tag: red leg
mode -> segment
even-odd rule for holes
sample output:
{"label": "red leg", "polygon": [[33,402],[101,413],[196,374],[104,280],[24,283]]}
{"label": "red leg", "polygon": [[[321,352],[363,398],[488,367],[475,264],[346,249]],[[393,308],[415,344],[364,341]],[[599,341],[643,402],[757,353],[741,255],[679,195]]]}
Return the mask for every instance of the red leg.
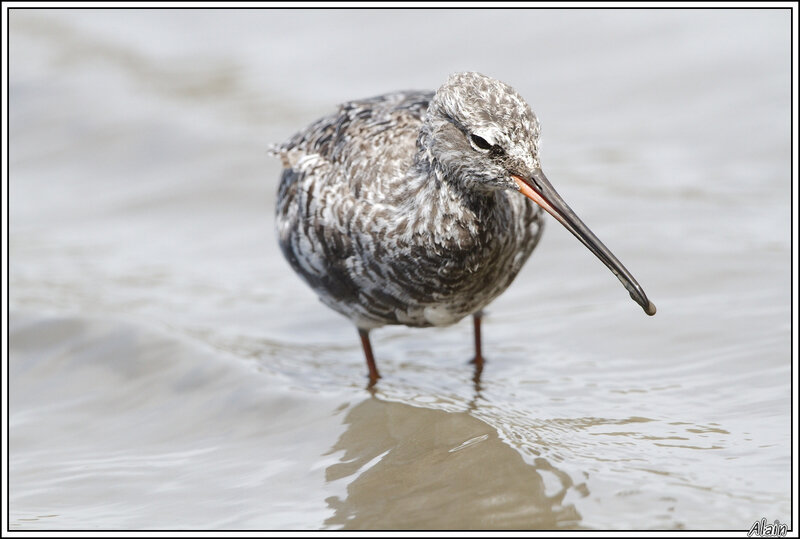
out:
{"label": "red leg", "polygon": [[365,356],[369,371],[370,385],[373,385],[380,377],[375,362],[369,337],[369,330],[359,328],[358,330]]}
{"label": "red leg", "polygon": [[482,311],[479,311],[473,314],[474,335],[475,349],[475,355],[472,361],[476,367],[476,372],[483,368],[484,359],[482,355],[481,326]]}

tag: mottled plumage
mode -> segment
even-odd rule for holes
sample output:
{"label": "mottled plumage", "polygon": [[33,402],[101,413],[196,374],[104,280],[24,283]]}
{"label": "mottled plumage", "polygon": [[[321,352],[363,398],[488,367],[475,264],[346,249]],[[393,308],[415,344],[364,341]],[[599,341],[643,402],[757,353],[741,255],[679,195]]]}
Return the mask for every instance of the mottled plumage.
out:
{"label": "mottled plumage", "polygon": [[534,178],[539,170],[539,123],[527,103],[508,85],[477,73],[461,73],[452,75],[437,92],[399,92],[342,104],[334,114],[324,117],[273,150],[284,166],[277,199],[276,217],[279,246],[296,272],[314,289],[324,303],[351,319],[359,329],[364,330],[388,324],[403,324],[417,327],[450,325],[482,309],[509,286],[536,245],[544,227],[541,207],[520,194],[519,178]]}
{"label": "mottled plumage", "polygon": [[[402,324],[419,327],[451,324],[481,309],[507,288],[534,248],[542,230],[541,209],[514,191],[493,189],[476,189],[467,164],[437,162],[431,131],[423,126],[434,94],[430,92],[403,92],[343,104],[335,114],[320,120],[279,147],[284,170],[278,196],[277,223],[280,246],[294,269],[308,282],[326,304],[353,320],[358,327],[370,328],[387,324]],[[455,110],[470,132],[482,132],[486,141],[515,136],[529,139],[533,148],[538,128],[535,118],[521,99],[509,99],[493,108],[499,112],[494,118],[481,109],[472,117],[468,111]],[[530,115],[521,132],[502,133],[500,121],[521,114]],[[475,152],[455,125],[447,134],[462,139],[461,144],[448,141],[448,152]],[[468,87],[492,97],[491,89]],[[452,78],[450,84],[460,84],[462,79]]]}

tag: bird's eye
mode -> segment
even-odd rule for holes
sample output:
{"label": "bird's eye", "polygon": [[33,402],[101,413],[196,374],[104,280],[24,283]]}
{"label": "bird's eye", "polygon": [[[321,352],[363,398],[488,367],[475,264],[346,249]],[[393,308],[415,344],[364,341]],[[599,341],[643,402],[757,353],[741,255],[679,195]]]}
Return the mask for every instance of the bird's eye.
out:
{"label": "bird's eye", "polygon": [[482,150],[490,150],[493,146],[483,138],[473,134],[470,137],[473,145]]}

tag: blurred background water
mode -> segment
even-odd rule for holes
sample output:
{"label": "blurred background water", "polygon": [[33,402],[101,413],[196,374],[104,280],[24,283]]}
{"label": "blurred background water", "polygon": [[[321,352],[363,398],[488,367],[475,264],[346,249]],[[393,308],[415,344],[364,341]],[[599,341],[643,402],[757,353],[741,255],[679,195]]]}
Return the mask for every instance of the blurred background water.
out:
{"label": "blurred background water", "polygon": [[[10,253],[10,525],[12,529],[484,528],[747,529],[761,517],[790,524],[791,303],[790,18],[789,10],[11,10],[9,15]],[[487,363],[479,383],[473,383],[470,321],[445,329],[385,328],[372,333],[382,380],[370,395],[359,340],[349,322],[320,304],[284,261],[274,240],[273,211],[280,166],[265,151],[344,101],[399,89],[436,89],[452,71],[477,70],[510,83],[528,100],[543,125],[543,169],[567,201],[636,276],[660,310],[654,318],[645,317],[610,273],[552,219],[539,246],[512,287],[491,306],[483,328]]]}

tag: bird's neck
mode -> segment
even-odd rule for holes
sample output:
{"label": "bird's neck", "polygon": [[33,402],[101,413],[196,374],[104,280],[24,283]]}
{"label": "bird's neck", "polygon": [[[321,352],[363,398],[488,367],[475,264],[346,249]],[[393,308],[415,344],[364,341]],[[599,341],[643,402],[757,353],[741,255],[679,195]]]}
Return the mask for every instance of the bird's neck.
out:
{"label": "bird's neck", "polygon": [[496,228],[500,226],[507,201],[505,194],[492,190],[483,189],[448,170],[435,158],[431,143],[431,133],[428,124],[423,123],[417,139],[417,151],[412,162],[396,192],[397,201],[399,229],[404,230],[407,239],[433,235],[437,240],[449,238],[466,248],[480,239],[482,235],[494,233]]}
{"label": "bird's neck", "polygon": [[465,248],[479,239],[483,234],[490,233],[502,220],[497,218],[502,212],[502,206],[505,199],[499,192],[469,189],[461,178],[452,178],[436,167],[424,162],[417,161],[406,178],[405,185],[407,189],[404,206],[400,212],[401,227],[410,237],[423,235],[448,243],[455,242]]}

